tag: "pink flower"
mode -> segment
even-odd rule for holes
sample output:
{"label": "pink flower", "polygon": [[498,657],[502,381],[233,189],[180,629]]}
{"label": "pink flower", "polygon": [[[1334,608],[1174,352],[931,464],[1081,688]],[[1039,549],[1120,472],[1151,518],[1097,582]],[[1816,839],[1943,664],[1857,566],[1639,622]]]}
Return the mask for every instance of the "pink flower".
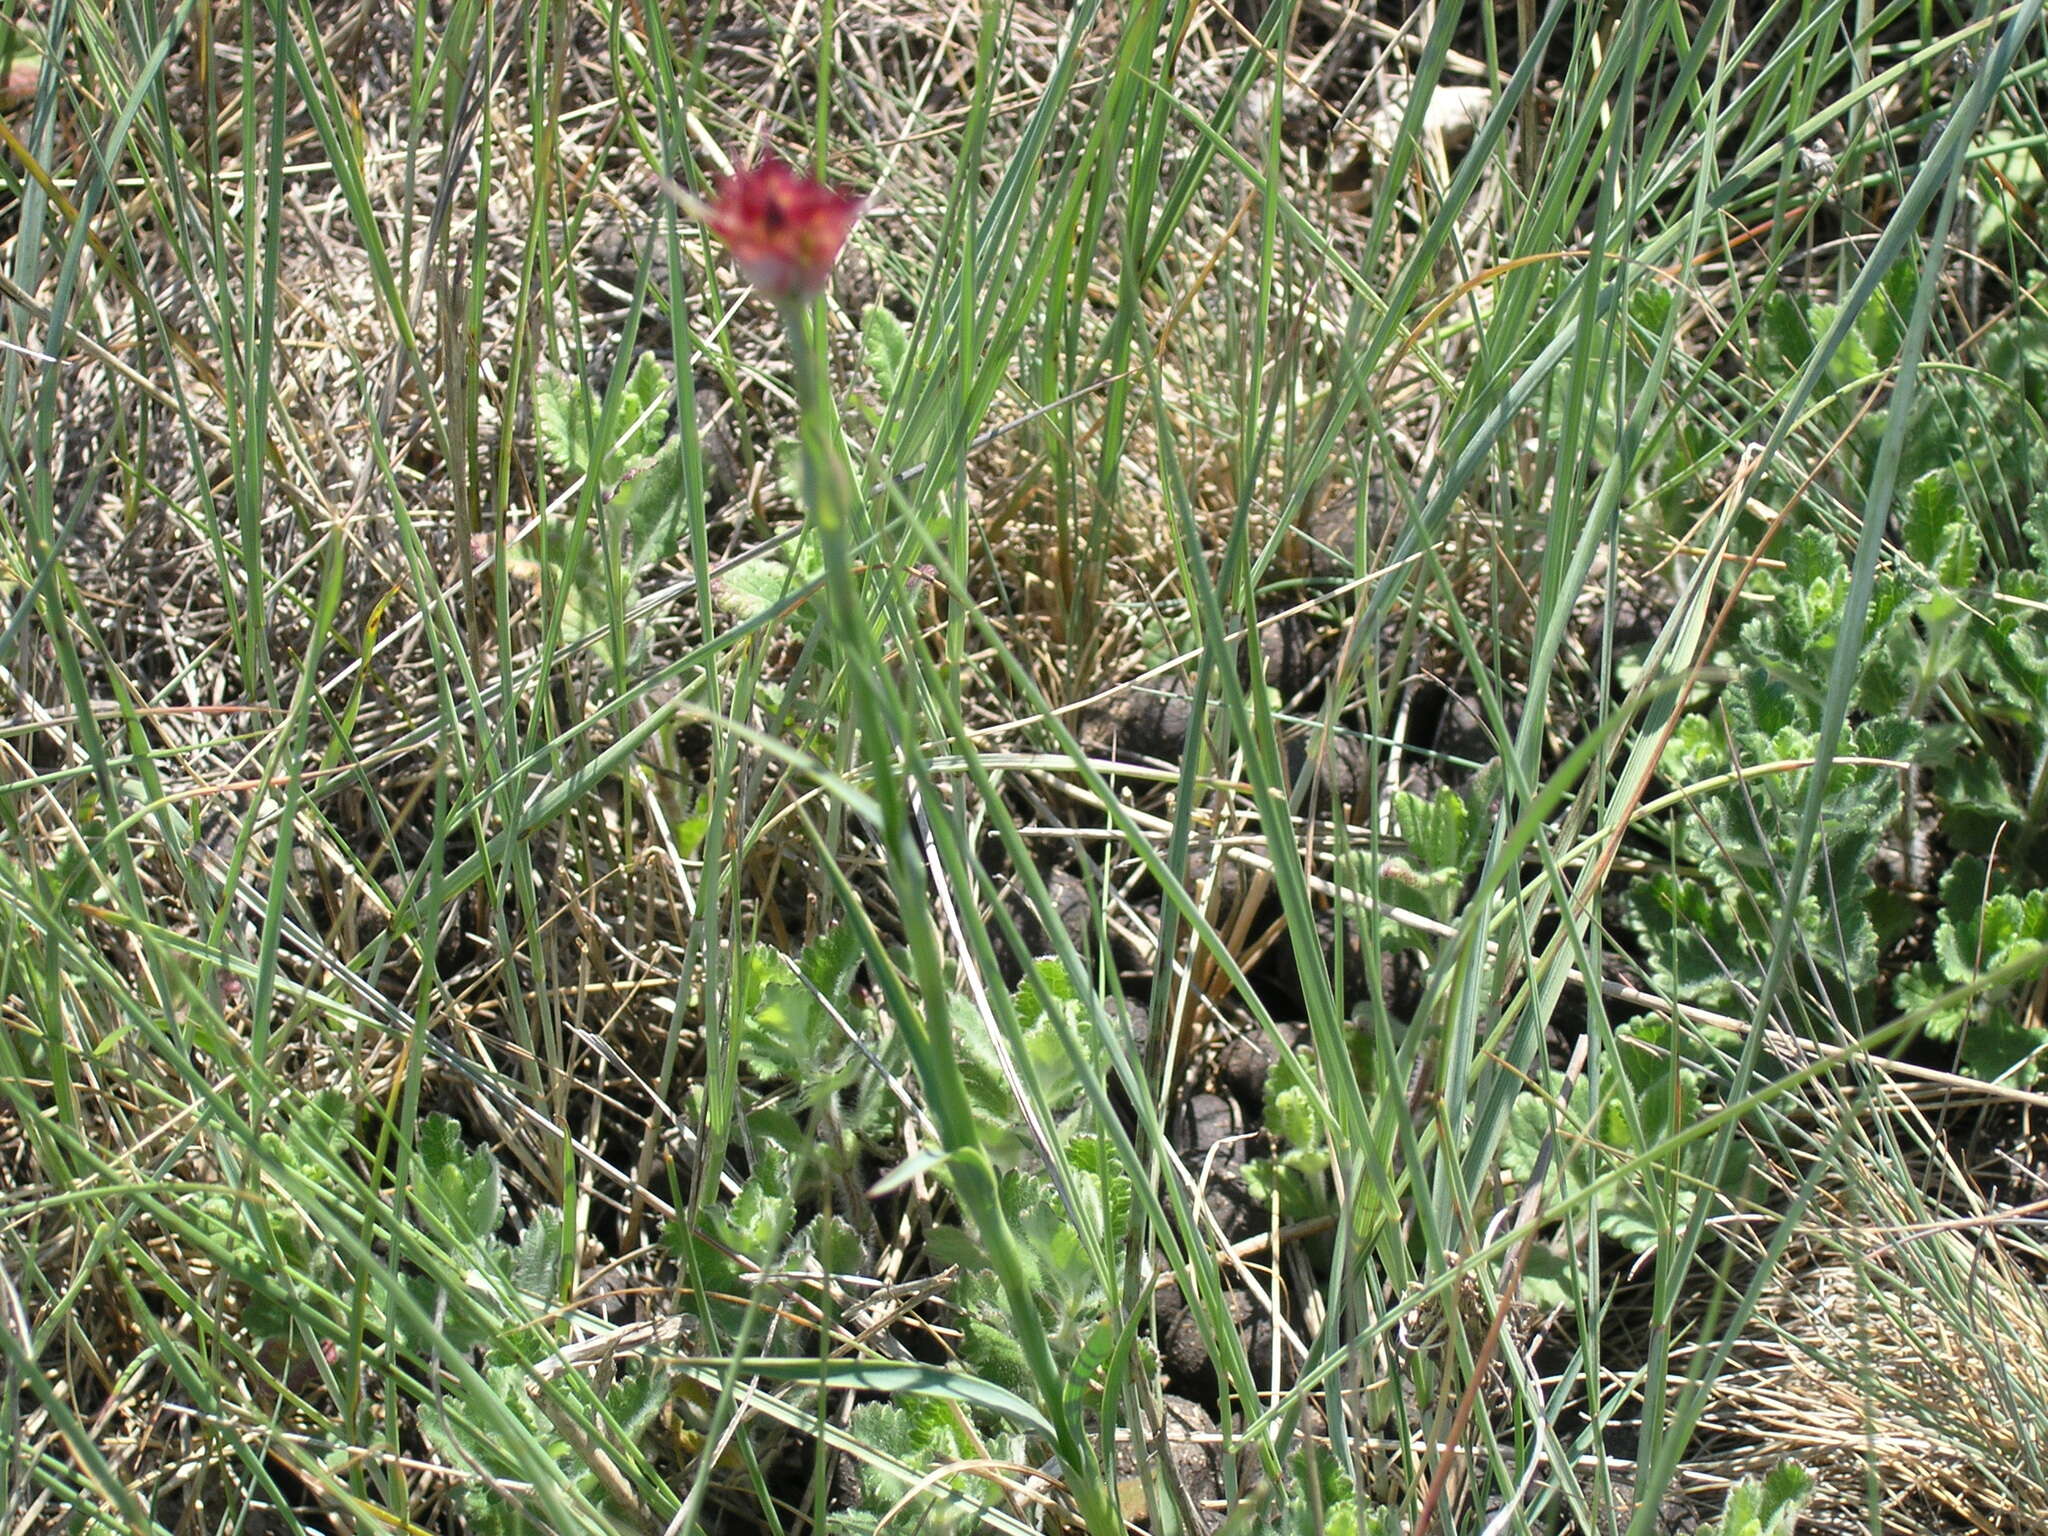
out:
{"label": "pink flower", "polygon": [[765,296],[778,302],[804,299],[823,291],[849,232],[866,207],[866,199],[839,192],[770,157],[717,182],[713,201],[696,209],[731,252],[742,276]]}

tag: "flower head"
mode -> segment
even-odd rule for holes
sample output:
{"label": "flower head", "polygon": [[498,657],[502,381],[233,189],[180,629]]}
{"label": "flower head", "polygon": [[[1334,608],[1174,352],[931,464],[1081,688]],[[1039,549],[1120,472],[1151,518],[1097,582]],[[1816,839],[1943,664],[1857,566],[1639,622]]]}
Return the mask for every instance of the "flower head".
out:
{"label": "flower head", "polygon": [[823,290],[851,228],[866,208],[866,199],[836,191],[771,157],[717,181],[713,200],[697,210],[730,251],[743,277],[767,297],[780,303],[807,298]]}

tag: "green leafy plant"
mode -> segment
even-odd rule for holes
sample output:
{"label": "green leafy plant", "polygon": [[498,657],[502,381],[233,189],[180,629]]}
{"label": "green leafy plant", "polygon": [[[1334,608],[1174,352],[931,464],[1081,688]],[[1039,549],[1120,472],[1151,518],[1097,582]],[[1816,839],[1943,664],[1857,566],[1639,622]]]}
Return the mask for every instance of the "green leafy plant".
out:
{"label": "green leafy plant", "polygon": [[1301,1221],[1325,1212],[1331,1203],[1326,1177],[1331,1155],[1307,1085],[1314,1080],[1312,1058],[1300,1052],[1275,1062],[1267,1074],[1263,1091],[1265,1128],[1275,1149],[1272,1156],[1249,1160],[1244,1167],[1246,1186],[1256,1200],[1277,1211],[1283,1222]]}
{"label": "green leafy plant", "polygon": [[873,406],[861,401],[861,408],[878,434],[890,428],[889,406],[901,397],[910,374],[914,342],[909,327],[882,303],[873,303],[864,310],[861,322],[861,350],[877,403]]}
{"label": "green leafy plant", "polygon": [[[549,1385],[538,1380],[532,1367],[554,1351],[561,1258],[560,1215],[542,1210],[513,1243],[500,1236],[506,1217],[499,1167],[487,1149],[466,1146],[457,1121],[434,1115],[422,1125],[408,1190],[409,1218],[437,1258],[432,1267],[401,1276],[430,1327],[402,1323],[399,1333],[420,1357],[433,1360],[449,1351],[482,1351],[481,1377],[450,1376],[448,1387],[420,1409],[420,1428],[441,1455],[476,1478],[459,1486],[454,1499],[471,1527],[490,1536],[530,1536],[549,1528],[545,1521],[498,1490],[499,1482],[531,1480],[526,1451],[505,1435],[506,1414],[550,1458],[565,1485],[599,1508],[607,1502],[607,1488],[590,1464],[589,1437],[600,1434],[618,1445],[636,1443],[668,1405],[678,1378],[664,1365],[635,1365],[592,1386],[574,1372]],[[572,1404],[566,1413],[551,1413],[542,1397],[551,1391]],[[564,1430],[563,1418],[578,1426],[574,1436]]]}
{"label": "green leafy plant", "polygon": [[[1040,960],[1033,965],[1037,986],[1028,978],[1015,989],[1011,1002],[1019,1027],[1022,1059],[1005,1065],[1008,1049],[991,1032],[988,1021],[963,997],[952,1000],[964,1084],[990,1154],[1004,1167],[1023,1167],[1034,1155],[1017,1122],[1012,1072],[1029,1077],[1041,1094],[1053,1133],[1060,1139],[1081,1127],[1085,1118],[1083,1074],[1099,1075],[1108,1057],[1089,1014],[1057,960]],[[1061,1038],[1062,1029],[1081,1044],[1082,1061],[1077,1068]]]}
{"label": "green leafy plant", "polygon": [[[857,1228],[822,1204],[865,1215],[872,1176],[900,1147],[905,1109],[903,1049],[888,1035],[881,1012],[855,994],[862,953],[852,928],[837,928],[818,936],[794,959],[758,944],[741,957],[736,1051],[743,1067],[749,1171],[737,1195],[695,1226],[670,1222],[665,1238],[692,1278],[700,1312],[731,1336],[739,1330],[762,1270],[859,1272],[866,1260]],[[1009,999],[1019,1026],[1014,1060],[965,996],[948,997],[967,1090],[989,1155],[1000,1167],[998,1189],[1005,1220],[1023,1255],[1051,1347],[1074,1366],[1078,1390],[1107,1346],[1104,1296],[1084,1233],[1112,1251],[1128,1232],[1132,1190],[1112,1151],[1088,1130],[1084,1074],[1103,1071],[1105,1048],[1062,966],[1042,960]],[[941,1224],[926,1239],[931,1260],[961,1268],[950,1298],[959,1318],[958,1360],[975,1376],[1020,1393],[1033,1390],[1006,1295],[977,1240],[961,1227]],[[924,1404],[884,1424],[905,1465],[922,1475],[959,1452]],[[1034,1085],[1062,1157],[1064,1177],[1057,1185],[1017,1121],[1010,1070]],[[778,1320],[769,1322],[763,1350],[811,1348]],[[873,1502],[900,1497],[902,1478],[878,1470],[869,1486]],[[1011,1432],[977,1416],[969,1422],[977,1436]],[[1077,1067],[1060,1036],[1080,1042],[1084,1061]]]}
{"label": "green leafy plant", "polygon": [[[862,953],[850,927],[815,938],[794,960],[763,944],[746,951],[738,969],[738,1053],[750,1168],[736,1196],[689,1224],[674,1220],[665,1229],[666,1244],[685,1266],[691,1307],[727,1340],[741,1336],[765,1270],[797,1285],[806,1272],[860,1273],[869,1261],[856,1227],[820,1204],[847,1198],[864,1214],[872,1175],[900,1146],[906,1105],[903,1054],[879,1011],[856,993]],[[994,1162],[1004,1220],[1028,1269],[1045,1337],[1065,1366],[1076,1402],[1099,1395],[1096,1379],[1118,1341],[1089,1242],[1115,1251],[1129,1232],[1132,1188],[1114,1153],[1087,1128],[1085,1073],[1103,1070],[1104,1046],[1062,966],[1041,961],[1009,999],[1019,1026],[1011,1046],[999,1042],[986,1018],[963,996],[948,997],[969,1098]],[[835,1531],[870,1531],[907,1500],[925,1529],[967,1530],[998,1489],[989,1479],[944,1470],[953,1462],[977,1458],[1018,1459],[1029,1449],[1015,1425],[959,1403],[914,1397],[857,1406],[851,1425],[872,1454],[855,1459],[852,1504],[832,1516]],[[959,1268],[950,1292],[960,1370],[1020,1395],[1037,1387],[1018,1339],[1012,1301],[977,1239],[962,1226],[938,1224],[926,1236],[927,1261]],[[1017,1124],[1012,1071],[1034,1088],[1062,1158],[1058,1182]],[[757,1353],[803,1353],[816,1345],[778,1311],[750,1333]],[[1083,1047],[1077,1067],[1061,1034]]]}
{"label": "green leafy plant", "polygon": [[886,1155],[899,1136],[902,1105],[889,1086],[902,1069],[902,1050],[885,1036],[877,1010],[853,995],[862,952],[851,928],[829,929],[809,944],[794,962],[768,945],[755,945],[745,951],[738,980],[740,999],[736,1052],[757,1085],[773,1091],[762,1102],[754,1124],[793,1154],[799,1196],[834,1182],[857,1178],[863,1157]]}
{"label": "green leafy plant", "polygon": [[544,374],[535,384],[535,429],[543,457],[554,470],[571,479],[594,481],[599,502],[592,528],[573,515],[545,513],[523,552],[564,588],[562,632],[570,640],[603,626],[609,609],[607,595],[615,578],[624,584],[674,555],[687,520],[682,496],[684,463],[681,443],[667,441],[673,386],[663,365],[650,353],[641,354],[608,416],[604,396],[585,381]]}
{"label": "green leafy plant", "polygon": [[[474,1529],[497,1536],[526,1536],[547,1528],[493,1489],[491,1480],[527,1478],[518,1450],[503,1439],[503,1416],[509,1413],[549,1451],[567,1484],[598,1500],[600,1484],[534,1399],[532,1365],[554,1347],[549,1325],[560,1284],[560,1218],[544,1210],[510,1243],[500,1235],[506,1217],[499,1166],[487,1150],[465,1146],[457,1121],[437,1114],[422,1123],[404,1194],[404,1217],[395,1246],[400,1259],[398,1282],[412,1303],[402,1307],[375,1287],[364,1293],[363,1322],[372,1334],[393,1337],[410,1361],[447,1385],[420,1413],[420,1428],[440,1453],[482,1480],[462,1485],[454,1497]],[[198,1224],[248,1297],[240,1317],[252,1336],[269,1344],[331,1349],[348,1336],[348,1322],[337,1310],[352,1282],[338,1248],[319,1228],[316,1210],[362,1192],[347,1168],[356,1150],[353,1108],[339,1092],[327,1089],[294,1107],[282,1130],[262,1137],[266,1186],[263,1200],[211,1197],[198,1204]],[[608,1424],[646,1425],[663,1406],[671,1383],[660,1372],[641,1372],[609,1384],[602,1409]],[[481,1404],[469,1389],[478,1378],[450,1375],[444,1368],[449,1356],[481,1352]],[[333,1329],[308,1339],[307,1322],[333,1310]]]}
{"label": "green leafy plant", "polygon": [[943,1474],[944,1467],[960,1462],[989,1459],[992,1450],[1011,1449],[1000,1441],[992,1448],[983,1428],[975,1426],[959,1404],[928,1396],[906,1395],[890,1403],[863,1403],[854,1409],[847,1428],[865,1450],[855,1463],[858,1492],[850,1508],[833,1513],[829,1528],[840,1536],[868,1536],[893,1515],[917,1529],[940,1534],[980,1530],[979,1511],[1001,1495],[995,1480],[968,1473]]}
{"label": "green leafy plant", "polygon": [[[1573,1086],[1568,1100],[1560,1102],[1561,1073],[1547,1072],[1543,1091],[1525,1092],[1511,1108],[1501,1154],[1502,1171],[1524,1186],[1535,1177],[1546,1142],[1552,1147],[1544,1176],[1544,1210],[1552,1214],[1582,1208],[1595,1182],[1621,1167],[1636,1170],[1600,1196],[1594,1221],[1601,1235],[1637,1254],[1647,1253],[1691,1216],[1703,1198],[1731,1206],[1745,1183],[1746,1167],[1738,1155],[1717,1182],[1712,1140],[1695,1140],[1673,1154],[1659,1150],[1702,1116],[1701,1073],[1684,1063],[1673,1028],[1660,1020],[1641,1020],[1620,1030],[1597,1086],[1583,1075]],[[1572,1251],[1550,1245],[1533,1250],[1524,1279],[1524,1296],[1542,1307],[1574,1303],[1583,1284],[1582,1267]]]}
{"label": "green leafy plant", "polygon": [[1699,1536],[1794,1536],[1799,1515],[1811,1497],[1816,1483],[1811,1474],[1795,1462],[1781,1463],[1761,1480],[1745,1480],[1729,1492],[1721,1519],[1701,1526]]}
{"label": "green leafy plant", "polygon": [[[816,536],[802,531],[781,546],[778,554],[754,556],[722,573],[712,585],[718,606],[736,621],[748,622],[779,607],[823,576],[823,555]],[[814,609],[799,603],[790,609],[786,619],[793,634],[808,635],[815,621]]]}
{"label": "green leafy plant", "polygon": [[328,1309],[342,1276],[342,1265],[331,1242],[325,1241],[292,1189],[335,1192],[352,1139],[353,1110],[339,1090],[328,1089],[296,1104],[280,1131],[264,1133],[260,1141],[267,1172],[260,1198],[210,1194],[196,1203],[197,1227],[213,1245],[220,1266],[238,1280],[236,1291],[246,1297],[241,1316],[252,1337],[278,1342],[295,1337],[295,1323]]}
{"label": "green leafy plant", "polygon": [[[1784,900],[1782,882],[1798,838],[1807,777],[1818,739],[1820,702],[1757,661],[1744,668],[1726,689],[1715,718],[1696,714],[1683,720],[1664,753],[1663,772],[1672,783],[1698,788],[1672,837],[1679,867],[1634,882],[1627,907],[1659,985],[1681,999],[1733,1007],[1761,981],[1761,954]],[[1899,812],[1899,771],[1912,761],[1921,735],[1910,722],[1891,718],[1863,721],[1847,732],[1838,756],[1870,760],[1830,768],[1813,876],[1796,912],[1797,933],[1821,970],[1850,989],[1867,989],[1876,980],[1879,943],[1877,887],[1869,866]]]}
{"label": "green leafy plant", "polygon": [[[900,1070],[900,1049],[883,1039],[878,1013],[853,995],[862,952],[851,929],[841,927],[818,935],[794,961],[769,945],[755,944],[742,954],[735,979],[739,997],[735,1050],[747,1074],[742,1117],[751,1166],[735,1198],[705,1210],[697,1227],[675,1220],[665,1228],[667,1246],[684,1263],[701,1312],[729,1335],[739,1332],[761,1271],[817,1269],[826,1274],[859,1272],[865,1262],[863,1242],[845,1213],[865,1218],[867,1176],[900,1142],[902,1106],[889,1085]],[[809,1348],[774,1321],[764,1348]]]}
{"label": "green leafy plant", "polygon": [[1381,902],[1447,923],[1455,916],[1466,885],[1483,858],[1490,827],[1486,812],[1498,788],[1499,766],[1495,761],[1480,771],[1462,790],[1444,785],[1429,800],[1403,789],[1392,796],[1393,817],[1405,849],[1374,861],[1368,849],[1349,849],[1333,861],[1338,884],[1373,900],[1351,903],[1361,921],[1371,925],[1382,952],[1410,949],[1433,950],[1435,941],[1414,927],[1390,919],[1376,909]]}
{"label": "green leafy plant", "polygon": [[[1105,1345],[1105,1295],[1089,1251],[1089,1237],[1097,1247],[1115,1252],[1129,1231],[1132,1187],[1107,1143],[1091,1131],[1082,1073],[1101,1074],[1107,1052],[1062,966],[1042,959],[1016,988],[1010,1003],[1019,1023],[1017,1073],[1037,1087],[1048,1133],[1061,1149],[1063,1170],[1057,1182],[1017,1123],[1016,1100],[1002,1062],[1003,1050],[979,1013],[955,999],[962,1073],[987,1152],[1002,1168],[997,1187],[1006,1222],[1021,1251],[1049,1344],[1057,1357],[1072,1368],[1076,1391],[1092,1373],[1089,1363]],[[933,1232],[933,1252],[964,1269],[954,1299],[963,1316],[962,1359],[987,1378],[1025,1390],[1025,1362],[1008,1315],[1009,1301],[977,1243],[962,1230],[949,1228]],[[1078,1068],[1060,1037],[1063,1030],[1080,1045],[1083,1060]]]}
{"label": "green leafy plant", "polygon": [[[1889,979],[1897,1006],[1916,1006],[2032,951],[2048,961],[2031,898],[2048,879],[2041,763],[2048,752],[2048,654],[2038,617],[2048,593],[2048,498],[2033,489],[2048,466],[2042,419],[2048,404],[2048,326],[2014,318],[1984,338],[1982,368],[1932,370],[1908,430],[1893,552],[1872,586],[1848,719],[1827,782],[1812,877],[1793,918],[1809,981],[1833,988],[1833,1004],[1869,1020]],[[1763,978],[1765,943],[1781,910],[1851,576],[1837,536],[1823,525],[1814,495],[1783,487],[1794,517],[1774,549],[1780,567],[1756,572],[1727,657],[1728,681],[1708,707],[1679,722],[1661,766],[1685,803],[1669,832],[1669,866],[1630,885],[1623,906],[1655,981],[1674,997],[1738,1008]],[[1930,1033],[1959,1041],[1968,1071],[2035,1077],[2041,1025],[2017,1005],[2025,976],[1935,1013]],[[1853,330],[1829,375],[1842,389],[1881,374],[1895,361],[1910,288],[1890,281]],[[1788,370],[1803,363],[1834,311],[1777,294],[1766,304],[1764,355]],[[1975,859],[1940,884],[1930,961],[1885,977],[1880,959],[1919,920],[1915,898],[1946,853]],[[1867,473],[1883,421],[1856,417],[1845,396],[1820,405],[1817,417],[1849,442],[1851,463]]]}
{"label": "green leafy plant", "polygon": [[[416,1347],[468,1349],[487,1346],[494,1359],[507,1362],[536,1358],[552,1342],[540,1320],[550,1312],[560,1286],[561,1226],[559,1213],[543,1209],[513,1243],[499,1235],[506,1219],[498,1163],[486,1149],[465,1147],[457,1121],[437,1114],[423,1123],[408,1192],[410,1221],[446,1263],[446,1272],[408,1274],[404,1280],[440,1335],[440,1341],[417,1338]],[[460,1283],[466,1305],[451,1305],[449,1277]]]}
{"label": "green leafy plant", "polygon": [[[500,1234],[505,1215],[499,1169],[487,1150],[466,1148],[455,1120],[438,1114],[423,1122],[409,1172],[399,1250],[406,1262],[398,1278],[417,1306],[408,1312],[369,1297],[371,1326],[394,1329],[406,1346],[425,1359],[442,1350],[486,1347],[499,1360],[530,1359],[548,1344],[536,1322],[551,1310],[559,1285],[560,1217],[544,1209],[509,1243]],[[295,1324],[337,1302],[349,1283],[341,1251],[319,1226],[321,1205],[341,1206],[364,1191],[347,1168],[355,1148],[353,1108],[337,1090],[325,1090],[294,1107],[281,1132],[266,1133],[261,1143],[268,1175],[262,1199],[210,1196],[197,1204],[203,1230],[216,1242],[223,1264],[248,1286],[242,1320],[257,1339],[292,1338]],[[415,1260],[433,1254],[431,1266]]]}
{"label": "green leafy plant", "polygon": [[[853,1274],[862,1272],[868,1259],[859,1234],[845,1218],[823,1209],[804,1220],[795,1176],[801,1156],[780,1139],[756,1135],[752,1169],[731,1201],[707,1209],[696,1227],[677,1219],[664,1226],[664,1244],[683,1264],[687,1305],[723,1338],[736,1338],[749,1330],[749,1311],[755,1308],[762,1274]],[[812,1337],[793,1328],[779,1309],[772,1309],[754,1336],[760,1353],[785,1353],[813,1348]]]}
{"label": "green leafy plant", "polygon": [[[1334,1455],[1319,1446],[1293,1453],[1287,1460],[1289,1474],[1277,1512],[1270,1507],[1262,1523],[1249,1527],[1261,1536],[1391,1536],[1399,1529],[1398,1516],[1362,1493]],[[1225,1526],[1226,1533],[1237,1528],[1233,1521]]]}
{"label": "green leafy plant", "polygon": [[[463,1396],[452,1394],[422,1407],[419,1425],[431,1444],[455,1466],[474,1474],[455,1489],[454,1500],[468,1528],[487,1536],[542,1536],[552,1527],[496,1485],[531,1478],[519,1451],[508,1445],[496,1414],[483,1415]],[[524,1365],[492,1362],[483,1371],[481,1393],[493,1399],[498,1413],[509,1413],[553,1462],[567,1484],[600,1509],[608,1503],[604,1483],[590,1466],[588,1445],[568,1436],[539,1400],[534,1377]],[[592,1400],[574,1404],[575,1418],[598,1426],[615,1445],[633,1444],[655,1425],[675,1390],[675,1374],[660,1366],[634,1366],[606,1380],[601,1389],[587,1389]],[[581,1378],[570,1376],[564,1382],[580,1384]]]}
{"label": "green leafy plant", "polygon": [[[520,1481],[520,1453],[508,1446],[496,1417],[475,1414],[475,1405],[455,1394],[420,1410],[420,1429],[439,1453],[477,1477],[455,1488],[455,1502],[469,1529],[487,1536],[541,1536],[552,1528],[495,1487],[498,1481]],[[481,1390],[517,1419],[525,1433],[538,1441],[568,1484],[601,1508],[607,1503],[603,1484],[590,1465],[589,1447],[566,1436],[536,1396],[534,1379],[525,1365],[495,1362],[484,1367]],[[573,1406],[575,1417],[604,1425],[604,1435],[615,1444],[635,1444],[649,1432],[672,1398],[675,1374],[658,1366],[634,1366],[609,1378],[590,1401]]]}
{"label": "green leafy plant", "polygon": [[[1940,885],[1942,909],[1934,940],[1934,958],[1915,965],[1898,978],[1895,996],[1902,1007],[1934,1009],[1924,1026],[1931,1037],[1956,1044],[1962,1069],[1983,1077],[2032,1084],[2048,1073],[2041,1057],[2048,1044],[2048,1032],[2040,1022],[2040,988],[2032,974],[1987,987],[1979,981],[1984,974],[2048,950],[2048,890],[2014,891],[2010,875],[1968,854],[1951,865]],[[1968,990],[1962,1001],[1953,1000],[1956,990]]]}

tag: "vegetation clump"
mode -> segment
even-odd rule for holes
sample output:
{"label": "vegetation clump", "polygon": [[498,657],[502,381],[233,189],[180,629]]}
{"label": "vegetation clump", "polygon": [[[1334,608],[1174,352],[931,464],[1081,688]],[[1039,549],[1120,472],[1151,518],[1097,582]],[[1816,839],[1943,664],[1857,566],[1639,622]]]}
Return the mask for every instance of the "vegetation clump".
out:
{"label": "vegetation clump", "polygon": [[2048,1061],[2048,331],[2041,5],[1014,3],[994,8],[304,5],[20,8],[0,23],[0,1529],[12,1531],[1207,1535],[1790,1536],[1803,1531],[2047,1536],[2040,1094]]}

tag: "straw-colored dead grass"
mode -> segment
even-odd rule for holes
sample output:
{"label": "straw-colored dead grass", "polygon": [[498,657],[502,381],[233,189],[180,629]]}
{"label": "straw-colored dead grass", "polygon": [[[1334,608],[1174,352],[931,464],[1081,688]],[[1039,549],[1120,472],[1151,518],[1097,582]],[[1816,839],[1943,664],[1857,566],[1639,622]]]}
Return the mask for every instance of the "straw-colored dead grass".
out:
{"label": "straw-colored dead grass", "polygon": [[1977,1219],[1944,1222],[1900,1209],[1871,1210],[1894,1185],[1873,1179],[1827,1199],[1780,1269],[1738,1366],[1720,1379],[1704,1430],[1719,1452],[1701,1457],[1699,1470],[1734,1479],[1794,1457],[1815,1473],[1819,1485],[1809,1524],[1815,1530],[1870,1532],[1873,1510],[1886,1536],[2039,1536],[2048,1531],[2048,1300],[2041,1289],[2042,1251],[2027,1219],[1987,1208]]}

